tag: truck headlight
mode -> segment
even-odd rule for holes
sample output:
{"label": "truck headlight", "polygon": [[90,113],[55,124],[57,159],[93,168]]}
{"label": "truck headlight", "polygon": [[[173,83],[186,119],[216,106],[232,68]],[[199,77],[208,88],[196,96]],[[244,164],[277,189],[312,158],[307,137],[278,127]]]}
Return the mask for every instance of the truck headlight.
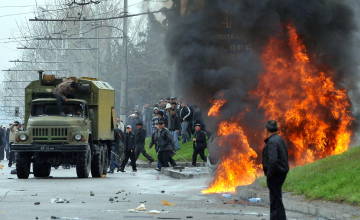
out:
{"label": "truck headlight", "polygon": [[77,141],[81,141],[82,139],[82,135],[80,134],[76,134],[74,137],[75,140]]}
{"label": "truck headlight", "polygon": [[28,138],[26,134],[21,134],[20,133],[19,138],[21,141],[26,141]]}

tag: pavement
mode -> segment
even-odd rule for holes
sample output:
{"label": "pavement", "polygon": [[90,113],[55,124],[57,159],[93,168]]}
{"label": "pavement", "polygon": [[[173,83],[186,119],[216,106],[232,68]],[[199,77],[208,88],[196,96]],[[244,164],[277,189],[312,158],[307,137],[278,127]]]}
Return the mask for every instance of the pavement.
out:
{"label": "pavement", "polygon": [[[223,220],[269,220],[269,206],[254,206],[234,199],[235,195],[201,195],[201,190],[206,188],[209,178],[203,177],[188,179],[179,179],[171,178],[152,169],[148,168],[139,169],[137,173],[130,172],[110,174],[106,178],[92,179],[78,179],[74,168],[70,169],[52,169],[51,178],[35,178],[31,175],[28,180],[20,180],[14,175],[10,175],[10,168],[5,167],[0,170],[0,220],[48,219],[79,220],[99,220],[103,219],[110,220],[129,219],[133,220],[156,219],[197,219],[202,220],[206,219]],[[288,220],[318,220],[318,218],[295,212],[288,211]],[[130,210],[138,207],[146,210],[142,211]],[[4,161],[0,164],[6,165]]]}

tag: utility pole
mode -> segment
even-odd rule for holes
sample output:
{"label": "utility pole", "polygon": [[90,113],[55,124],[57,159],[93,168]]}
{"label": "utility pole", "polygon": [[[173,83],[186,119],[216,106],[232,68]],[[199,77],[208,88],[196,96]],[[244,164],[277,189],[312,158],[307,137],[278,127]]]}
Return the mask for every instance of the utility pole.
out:
{"label": "utility pole", "polygon": [[[96,31],[96,35],[97,41],[96,39],[97,45],[97,54],[96,58],[97,56],[96,60],[97,58],[97,73],[96,78],[99,79],[100,75],[100,45],[99,32],[99,28],[97,28]],[[100,25],[97,26],[101,26],[101,22]]]}
{"label": "utility pole", "polygon": [[124,9],[123,30],[123,34],[124,58],[124,71],[122,71],[122,74],[120,86],[120,119],[124,121],[124,123],[126,119],[128,99],[128,88],[127,90],[128,82],[128,21],[127,17],[128,13],[128,0],[124,0]]}

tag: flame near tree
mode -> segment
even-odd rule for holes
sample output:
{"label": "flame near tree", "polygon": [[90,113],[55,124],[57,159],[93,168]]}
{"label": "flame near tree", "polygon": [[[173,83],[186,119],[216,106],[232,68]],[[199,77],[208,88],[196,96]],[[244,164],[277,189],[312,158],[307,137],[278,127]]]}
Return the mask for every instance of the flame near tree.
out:
{"label": "flame near tree", "polygon": [[[300,38],[294,25],[288,24],[286,28],[286,40],[282,37],[274,37],[270,39],[261,56],[264,67],[264,72],[260,77],[256,90],[249,92],[249,96],[256,97],[259,101],[259,107],[264,110],[265,118],[278,120],[282,128],[282,135],[287,139],[289,147],[289,157],[293,166],[306,164],[325,157],[342,153],[348,149],[351,139],[351,125],[353,118],[350,110],[351,106],[347,91],[336,87],[333,79],[331,70],[324,70],[317,67],[308,53],[305,45]],[[202,193],[212,193],[235,192],[237,186],[252,184],[261,170],[258,158],[258,154],[251,145],[243,127],[237,119],[233,121],[223,121],[218,124],[217,144],[220,148],[231,146],[230,150],[224,153],[221,158],[213,180],[208,188]],[[226,100],[217,100],[209,111],[209,116],[217,117]],[[263,131],[256,131],[260,138]]]}

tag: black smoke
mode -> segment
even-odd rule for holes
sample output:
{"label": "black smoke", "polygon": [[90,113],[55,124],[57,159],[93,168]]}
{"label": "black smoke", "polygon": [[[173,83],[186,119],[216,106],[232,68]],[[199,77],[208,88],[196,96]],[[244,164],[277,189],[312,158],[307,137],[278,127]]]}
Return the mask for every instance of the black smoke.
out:
{"label": "black smoke", "polygon": [[[319,67],[331,68],[338,88],[346,88],[353,97],[358,97],[359,61],[357,54],[359,50],[359,44],[357,36],[356,9],[360,6],[360,1],[339,0],[206,0],[204,6],[196,8],[196,1],[202,0],[189,0],[189,10],[185,16],[180,14],[169,16],[169,27],[167,39],[168,50],[176,65],[177,84],[178,90],[189,103],[196,103],[206,110],[210,108],[210,100],[219,97],[224,97],[230,102],[224,107],[221,120],[238,117],[239,112],[244,112],[245,116],[241,120],[246,126],[257,130],[262,129],[265,119],[261,110],[257,108],[258,102],[249,96],[249,92],[256,88],[259,76],[263,71],[260,55],[264,46],[272,36],[280,36],[284,33],[286,24],[293,23]],[[213,132],[217,123],[210,118],[207,122]],[[259,140],[259,137],[250,135],[250,139]],[[355,105],[356,100],[352,100]]]}

